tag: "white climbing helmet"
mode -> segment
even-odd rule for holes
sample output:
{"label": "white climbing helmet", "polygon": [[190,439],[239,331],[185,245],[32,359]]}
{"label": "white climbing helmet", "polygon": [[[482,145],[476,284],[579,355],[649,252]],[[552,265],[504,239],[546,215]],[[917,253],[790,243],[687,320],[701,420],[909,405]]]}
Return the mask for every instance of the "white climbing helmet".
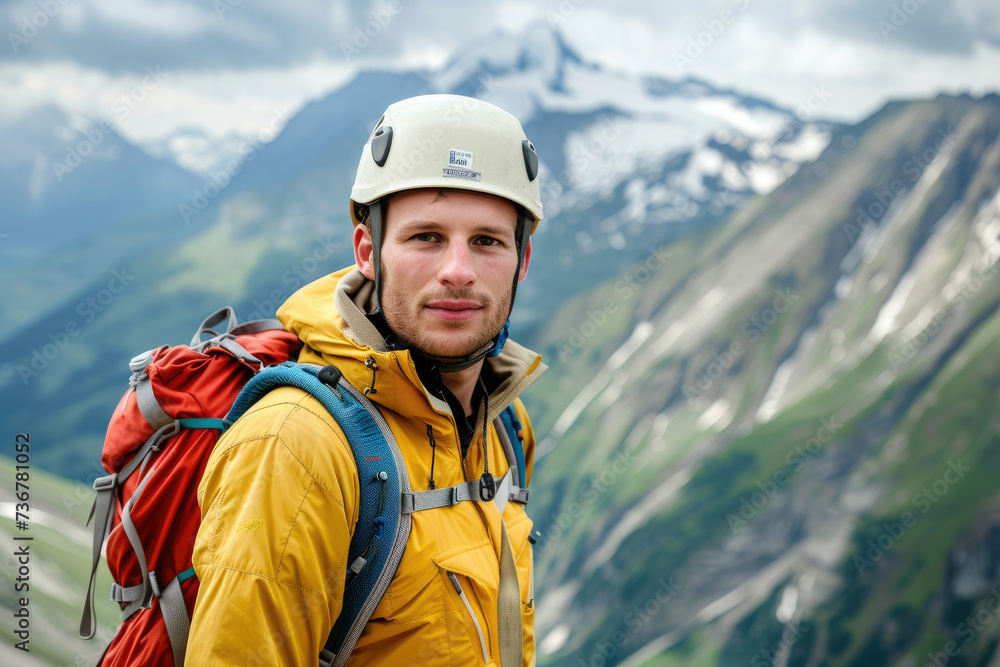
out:
{"label": "white climbing helmet", "polygon": [[366,220],[369,205],[392,193],[419,188],[455,188],[492,194],[509,200],[524,208],[532,222],[528,229],[533,233],[542,217],[537,154],[516,118],[499,107],[475,98],[444,94],[436,94],[409,98],[390,105],[376,125],[363,150],[350,200],[350,215],[355,226]]}

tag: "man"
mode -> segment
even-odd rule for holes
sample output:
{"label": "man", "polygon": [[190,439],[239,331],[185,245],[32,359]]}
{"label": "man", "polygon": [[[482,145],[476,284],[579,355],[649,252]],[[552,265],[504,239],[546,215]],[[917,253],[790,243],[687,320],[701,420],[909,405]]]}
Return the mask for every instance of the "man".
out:
{"label": "man", "polygon": [[[364,147],[350,204],[356,265],[305,286],[281,307],[278,319],[304,342],[299,362],[338,366],[346,379],[375,403],[399,444],[412,490],[439,489],[507,473],[508,462],[492,420],[512,402],[522,427],[528,479],[535,439],[518,395],[545,370],[540,357],[506,338],[506,326],[518,283],[526,277],[531,258],[530,236],[542,216],[535,151],[515,118],[494,106],[471,98],[435,94],[391,104]],[[269,393],[227,431],[212,454],[198,492],[203,521],[196,540],[193,561],[200,584],[186,655],[188,665],[314,665],[342,606],[349,541],[358,516],[358,472],[343,431],[317,400],[300,390],[286,387]],[[409,539],[396,574],[352,651],[348,665],[534,665],[531,523],[521,502],[462,502],[414,513]],[[516,569],[514,600],[501,580]]]}

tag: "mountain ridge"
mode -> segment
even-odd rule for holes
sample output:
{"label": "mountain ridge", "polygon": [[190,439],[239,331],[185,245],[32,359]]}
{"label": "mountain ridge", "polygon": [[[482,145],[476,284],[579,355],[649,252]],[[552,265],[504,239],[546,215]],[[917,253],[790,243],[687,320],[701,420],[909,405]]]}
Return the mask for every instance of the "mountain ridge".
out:
{"label": "mountain ridge", "polygon": [[[613,649],[619,664],[727,664],[750,660],[786,630],[808,629],[788,665],[843,664],[903,664],[913,656],[914,643],[890,644],[870,625],[842,627],[836,614],[858,615],[842,605],[853,595],[867,601],[862,609],[875,614],[871,590],[853,588],[851,555],[901,516],[891,499],[902,490],[890,474],[897,464],[864,465],[910,429],[908,415],[948,376],[964,378],[979,372],[969,355],[996,331],[1000,289],[995,281],[1000,208],[995,99],[956,98],[889,106],[860,126],[843,130],[817,160],[828,169],[805,169],[719,227],[695,236],[684,248],[668,246],[686,277],[664,276],[618,307],[626,318],[606,340],[594,334],[583,349],[562,359],[561,377],[547,376],[529,391],[538,431],[560,440],[538,464],[535,477],[538,524],[547,543],[538,562],[543,600],[537,618],[543,664],[574,664],[600,654],[626,610],[643,601],[641,573],[667,570],[682,588],[670,608]],[[849,238],[844,226],[856,220],[855,203],[866,205],[900,173],[913,144],[935,137],[941,118],[956,118],[954,148],[937,148],[907,197],[897,194],[899,213],[883,215],[875,226],[890,237],[936,222],[957,241],[938,244],[924,233],[912,237],[924,250],[908,262],[909,246]],[[966,294],[896,377],[889,357],[910,339],[902,330],[932,304],[950,274],[924,266],[963,267],[969,260],[989,269],[966,274]],[[996,456],[981,458],[992,435],[979,435],[975,450],[986,466],[966,475],[963,488],[935,507],[936,516],[972,516],[981,503],[995,503],[995,492],[984,486]],[[796,348],[827,351],[861,343],[888,306],[904,319],[852,363],[805,363]],[[819,372],[819,381],[795,394],[781,393],[769,412],[760,410],[786,362]],[[579,322],[614,291],[609,285],[566,306],[553,322]],[[923,630],[917,646],[949,640],[922,603],[907,611]],[[906,271],[917,271],[926,283],[897,310],[891,303]],[[841,262],[857,245],[870,255],[846,274],[855,280],[854,292],[843,288]],[[937,559],[943,558],[956,530],[923,520],[914,530],[939,533]],[[875,304],[856,285],[884,268],[896,266],[880,285]],[[909,435],[906,440],[941,471],[949,458]],[[626,485],[613,480],[614,462],[624,452],[635,458]],[[552,324],[542,335],[550,355],[565,341],[565,325]],[[910,542],[893,553],[905,563],[919,562],[920,546]],[[698,396],[685,396],[681,387],[713,368]],[[778,624],[774,615],[788,596],[797,596],[793,614]],[[978,409],[969,425],[991,434],[989,413]],[[923,408],[955,429],[956,412]],[[798,298],[780,313],[774,299],[790,290]],[[902,570],[882,559],[878,571],[895,580]],[[597,501],[587,504],[596,480],[607,482]],[[618,355],[611,372],[588,375],[585,369],[607,365]],[[748,632],[756,625],[769,629],[755,640]],[[839,142],[849,135],[857,143],[845,151]],[[844,648],[833,650],[838,637],[851,637]],[[578,387],[561,400],[559,387]],[[965,210],[960,223],[947,211]],[[865,324],[844,328],[845,319]]]}

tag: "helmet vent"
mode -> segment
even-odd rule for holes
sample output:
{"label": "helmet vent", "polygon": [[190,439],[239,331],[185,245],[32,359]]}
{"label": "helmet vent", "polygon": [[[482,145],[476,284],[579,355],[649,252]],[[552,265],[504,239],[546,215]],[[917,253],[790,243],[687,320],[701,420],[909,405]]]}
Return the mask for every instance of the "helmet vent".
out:
{"label": "helmet vent", "polygon": [[525,139],[522,142],[523,155],[529,183],[534,181],[538,173],[538,158],[533,145],[529,140]]}
{"label": "helmet vent", "polygon": [[379,167],[383,167],[387,159],[392,141],[392,126],[384,126],[379,128],[372,137],[371,142],[371,151],[373,159]]}

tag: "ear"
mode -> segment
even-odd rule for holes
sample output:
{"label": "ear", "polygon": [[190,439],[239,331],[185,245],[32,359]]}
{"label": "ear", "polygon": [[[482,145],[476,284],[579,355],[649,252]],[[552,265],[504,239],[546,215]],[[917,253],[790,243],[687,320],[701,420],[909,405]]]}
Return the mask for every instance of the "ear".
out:
{"label": "ear", "polygon": [[375,277],[372,253],[373,253],[373,246],[370,231],[366,224],[360,224],[355,227],[353,237],[353,244],[355,261],[359,269],[367,279],[374,281]]}
{"label": "ear", "polygon": [[518,282],[524,281],[527,275],[532,253],[532,246],[530,238],[528,238],[525,254],[518,277]]}

